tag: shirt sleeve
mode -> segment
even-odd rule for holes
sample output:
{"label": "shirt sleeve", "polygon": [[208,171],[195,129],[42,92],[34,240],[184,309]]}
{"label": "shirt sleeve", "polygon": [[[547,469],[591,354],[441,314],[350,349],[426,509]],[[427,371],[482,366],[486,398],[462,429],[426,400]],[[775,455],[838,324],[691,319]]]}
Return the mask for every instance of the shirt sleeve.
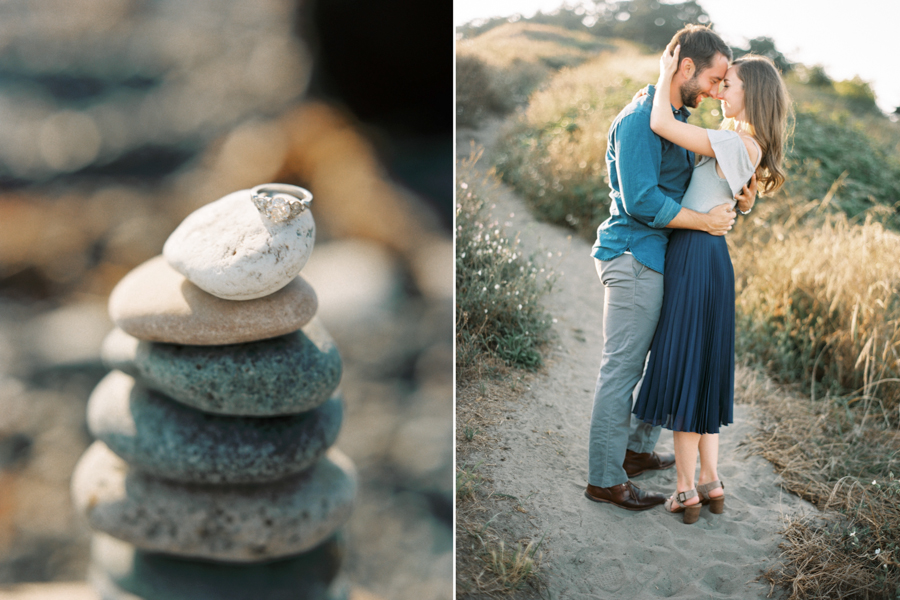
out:
{"label": "shirt sleeve", "polygon": [[681,209],[680,204],[663,193],[659,187],[659,182],[662,153],[662,140],[650,129],[649,114],[639,113],[628,114],[618,124],[615,140],[616,148],[616,166],[624,210],[629,216],[650,227],[659,229],[665,228]]}
{"label": "shirt sleeve", "polygon": [[706,130],[717,161],[731,189],[733,196],[741,192],[743,186],[749,182],[756,168],[751,159],[744,143],[737,132],[726,130]]}

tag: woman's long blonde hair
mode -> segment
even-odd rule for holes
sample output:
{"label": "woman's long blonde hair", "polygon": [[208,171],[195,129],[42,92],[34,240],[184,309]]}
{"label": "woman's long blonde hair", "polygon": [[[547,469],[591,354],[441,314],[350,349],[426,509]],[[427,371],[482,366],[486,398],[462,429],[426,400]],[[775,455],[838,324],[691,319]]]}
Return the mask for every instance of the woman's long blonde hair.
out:
{"label": "woman's long blonde hair", "polygon": [[[785,180],[785,172],[783,167],[784,147],[788,133],[788,123],[792,108],[789,94],[777,68],[769,58],[757,55],[745,55],[731,63],[738,68],[738,76],[743,83],[744,99],[744,113],[749,129],[748,133],[760,144],[762,157],[757,170],[759,190],[761,194],[771,194],[781,188]],[[735,130],[735,124],[733,119],[724,119],[721,129]]]}

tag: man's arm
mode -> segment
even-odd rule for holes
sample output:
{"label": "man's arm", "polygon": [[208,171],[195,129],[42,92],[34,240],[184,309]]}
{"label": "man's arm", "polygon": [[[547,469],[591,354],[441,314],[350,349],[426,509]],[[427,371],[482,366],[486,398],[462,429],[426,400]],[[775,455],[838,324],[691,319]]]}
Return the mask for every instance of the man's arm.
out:
{"label": "man's arm", "polygon": [[651,228],[664,228],[679,211],[681,207],[677,202],[663,194],[659,187],[659,179],[662,154],[662,141],[649,128],[649,115],[636,112],[626,116],[618,123],[615,134],[616,158],[616,168],[624,212],[639,222]]}
{"label": "man's arm", "polygon": [[684,229],[692,229],[706,232],[712,235],[719,236],[724,235],[731,230],[735,220],[735,210],[728,204],[722,204],[712,208],[708,214],[701,213],[682,207],[678,214],[668,223],[667,228]]}

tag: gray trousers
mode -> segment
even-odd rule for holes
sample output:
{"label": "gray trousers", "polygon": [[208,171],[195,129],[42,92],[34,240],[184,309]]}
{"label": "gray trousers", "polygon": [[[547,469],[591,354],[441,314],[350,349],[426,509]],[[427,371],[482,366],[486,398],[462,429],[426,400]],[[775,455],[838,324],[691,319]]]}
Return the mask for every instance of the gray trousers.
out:
{"label": "gray trousers", "polygon": [[639,453],[652,452],[660,434],[660,427],[653,427],[632,416],[633,398],[642,375],[647,355],[659,318],[663,295],[663,275],[641,264],[630,254],[624,254],[610,261],[595,260],[595,265],[605,289],[603,320],[603,346],[600,370],[595,390],[589,437],[589,484],[600,487],[609,487],[624,483],[628,480],[623,465],[626,448]]}

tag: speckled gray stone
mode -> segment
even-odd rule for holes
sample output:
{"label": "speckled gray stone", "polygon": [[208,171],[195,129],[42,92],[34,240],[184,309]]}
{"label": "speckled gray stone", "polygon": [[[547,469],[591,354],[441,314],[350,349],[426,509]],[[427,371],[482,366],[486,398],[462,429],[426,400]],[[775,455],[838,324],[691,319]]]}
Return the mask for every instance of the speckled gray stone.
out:
{"label": "speckled gray stone", "polygon": [[267,416],[308,411],[328,399],[339,383],[342,372],[341,358],[335,344],[318,319],[314,319],[300,330],[286,335],[261,341],[223,346],[191,346],[142,341],[118,329],[113,330],[103,343],[102,356],[106,365],[136,377],[143,384],[181,402],[205,411],[229,415]]}
{"label": "speckled gray stone", "polygon": [[311,550],[335,533],[349,519],[357,486],[355,470],[350,460],[334,447],[310,469],[275,482],[249,485],[210,485],[188,484],[160,479],[133,470],[101,441],[95,441],[82,456],[73,473],[71,491],[76,512],[85,516],[92,528],[128,542],[143,550],[211,560],[238,562],[265,562]]}
{"label": "speckled gray stone", "polygon": [[91,395],[87,410],[88,425],[92,434],[135,468],[162,478],[195,483],[244,483],[273,481],[309,468],[332,445],[338,436],[343,413],[342,400],[338,395],[314,410],[298,415],[262,418],[222,416],[203,412],[179,403],[136,383],[133,378],[119,371],[112,371],[98,384]]}
{"label": "speckled gray stone", "polygon": [[333,588],[345,553],[345,544],[340,534],[333,537],[306,553],[285,559],[259,564],[241,565],[186,559],[138,550],[132,545],[103,534],[94,534],[91,547],[91,579],[100,590],[124,591],[145,600],[281,600],[329,600],[335,597],[329,592],[339,591]]}

